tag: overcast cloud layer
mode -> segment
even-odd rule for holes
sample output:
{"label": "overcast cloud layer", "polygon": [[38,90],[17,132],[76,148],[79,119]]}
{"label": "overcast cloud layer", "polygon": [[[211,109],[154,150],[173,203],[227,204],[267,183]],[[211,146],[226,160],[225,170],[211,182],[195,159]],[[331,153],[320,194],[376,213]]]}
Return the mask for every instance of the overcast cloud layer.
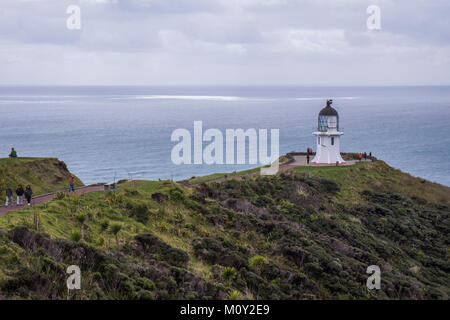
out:
{"label": "overcast cloud layer", "polygon": [[[63,85],[195,85],[200,84],[221,85],[450,85],[450,0],[184,0],[0,0],[0,84]],[[381,7],[381,31],[369,31],[366,26],[367,8],[371,3]],[[82,30],[67,30],[66,25],[68,5],[77,5],[81,7]]]}

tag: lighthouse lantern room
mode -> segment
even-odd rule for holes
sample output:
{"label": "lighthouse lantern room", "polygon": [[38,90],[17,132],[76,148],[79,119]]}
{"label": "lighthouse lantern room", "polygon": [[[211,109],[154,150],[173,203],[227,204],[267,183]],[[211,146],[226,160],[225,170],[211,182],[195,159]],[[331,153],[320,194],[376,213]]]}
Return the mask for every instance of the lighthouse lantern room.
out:
{"label": "lighthouse lantern room", "polygon": [[317,149],[316,147],[316,154],[312,162],[314,164],[334,164],[338,163],[341,164],[345,163],[340,154],[340,138],[343,133],[339,131],[339,116],[336,110],[331,107],[333,100],[327,100],[327,105],[320,112],[318,118],[318,126],[317,131],[312,134],[316,136]]}

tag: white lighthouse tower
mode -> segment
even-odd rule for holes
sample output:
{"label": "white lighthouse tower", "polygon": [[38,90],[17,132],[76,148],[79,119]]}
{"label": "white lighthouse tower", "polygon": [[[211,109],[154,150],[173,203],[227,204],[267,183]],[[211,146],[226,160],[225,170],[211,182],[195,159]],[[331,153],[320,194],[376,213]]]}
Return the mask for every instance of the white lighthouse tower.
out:
{"label": "white lighthouse tower", "polygon": [[331,107],[333,100],[327,100],[327,106],[321,110],[318,117],[318,127],[316,132],[313,132],[317,139],[316,144],[317,142],[316,154],[312,162],[314,164],[334,164],[338,163],[341,164],[345,163],[340,154],[340,138],[343,133],[339,131],[339,117],[337,111]]}

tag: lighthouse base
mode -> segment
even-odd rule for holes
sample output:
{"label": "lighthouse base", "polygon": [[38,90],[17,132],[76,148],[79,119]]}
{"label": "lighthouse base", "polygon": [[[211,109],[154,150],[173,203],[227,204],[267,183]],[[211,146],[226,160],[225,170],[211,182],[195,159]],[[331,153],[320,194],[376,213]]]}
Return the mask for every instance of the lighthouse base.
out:
{"label": "lighthouse base", "polygon": [[318,149],[315,156],[311,162],[313,164],[323,164],[334,165],[338,162],[340,164],[345,164],[345,162],[342,158],[340,154],[341,153],[332,152],[328,152],[328,150],[325,151]]}
{"label": "lighthouse base", "polygon": [[315,157],[311,161],[312,164],[328,165],[345,164],[345,162],[342,158],[340,152],[340,138],[343,133],[336,131],[330,131],[325,132],[316,132],[312,133],[317,137],[316,153]]}
{"label": "lighthouse base", "polygon": [[341,156],[340,151],[340,144],[339,137],[334,138],[334,144],[327,143],[331,139],[328,137],[321,137],[323,144],[318,144],[315,157],[311,160],[312,164],[322,164],[335,165],[336,163],[340,164],[344,164],[345,162]]}

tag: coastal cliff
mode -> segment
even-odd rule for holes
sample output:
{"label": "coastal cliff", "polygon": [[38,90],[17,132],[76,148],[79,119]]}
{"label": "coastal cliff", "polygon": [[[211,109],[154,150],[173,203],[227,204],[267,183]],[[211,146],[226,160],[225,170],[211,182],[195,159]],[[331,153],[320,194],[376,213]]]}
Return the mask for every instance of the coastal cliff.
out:
{"label": "coastal cliff", "polygon": [[[55,158],[4,158],[0,160],[0,192],[3,197],[5,189],[9,186],[14,190],[18,185],[22,185],[24,188],[27,184],[31,186],[35,195],[37,195],[62,190],[67,188],[67,177],[70,173],[65,163]],[[83,186],[82,180],[74,176],[74,182],[77,187]]]}

